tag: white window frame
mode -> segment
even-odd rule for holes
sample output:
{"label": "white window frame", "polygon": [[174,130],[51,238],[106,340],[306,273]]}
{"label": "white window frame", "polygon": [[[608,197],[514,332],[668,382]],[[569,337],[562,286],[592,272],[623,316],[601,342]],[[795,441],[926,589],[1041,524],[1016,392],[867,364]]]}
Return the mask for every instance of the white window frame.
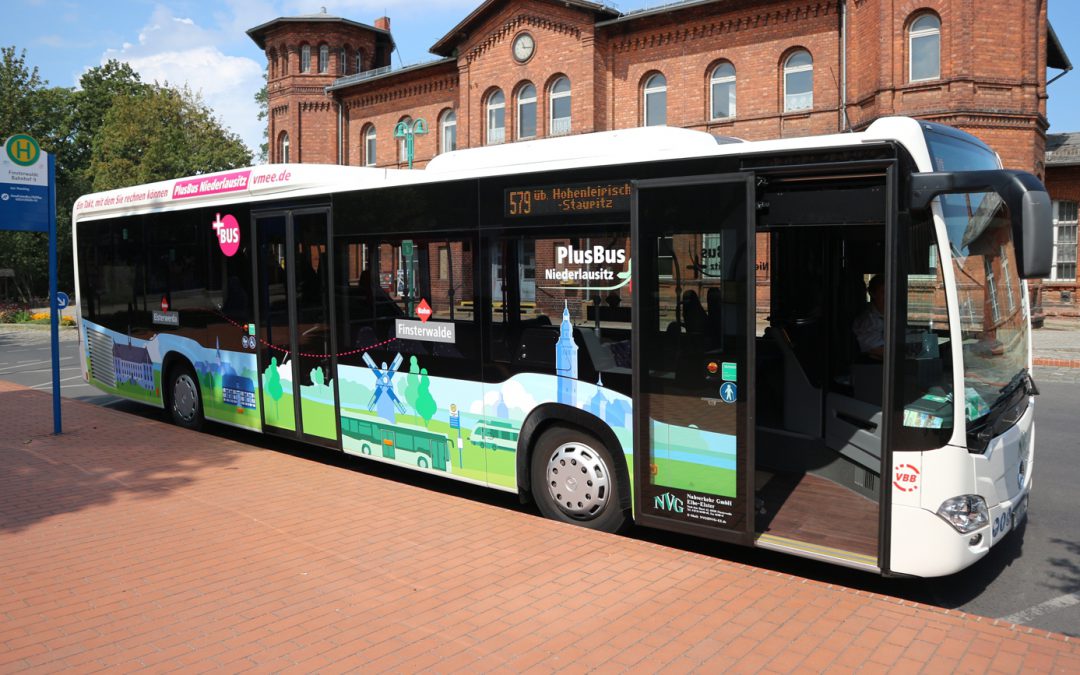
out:
{"label": "white window frame", "polygon": [[[938,80],[941,76],[941,20],[933,13],[922,13],[914,18],[910,25],[908,43],[908,68],[909,82],[922,82]],[[914,77],[914,58],[916,50],[916,39],[936,37],[938,50],[938,61],[935,74],[931,76],[918,78]],[[930,28],[915,28],[916,24],[925,19],[932,19],[936,25]]]}
{"label": "white window frame", "polygon": [[[538,100],[536,87],[531,83],[525,83],[519,89],[516,106],[516,135],[518,140],[524,140],[537,138],[538,133],[538,129],[536,109]],[[533,134],[529,136],[522,135],[522,107],[531,103],[533,110]],[[527,89],[531,89],[531,96],[527,97],[524,95]]]}
{"label": "white window frame", "polygon": [[[1078,226],[1080,222],[1080,204],[1071,200],[1053,200],[1053,235],[1052,262],[1050,274],[1050,280],[1057,281],[1075,281],[1077,277],[1076,273],[1070,277],[1064,277],[1059,274],[1059,265],[1068,264],[1077,265],[1076,256],[1076,246],[1077,234],[1080,230]],[[1062,260],[1059,254],[1061,247],[1072,245],[1073,251],[1072,260]],[[1073,229],[1072,241],[1061,243],[1062,230]]]}
{"label": "white window frame", "polygon": [[[667,124],[666,116],[667,100],[667,87],[666,76],[658,72],[649,76],[643,89],[643,118],[644,126],[663,126]],[[649,100],[650,96],[659,96],[663,95],[663,105],[664,117],[662,121],[655,123],[651,122],[649,118]],[[662,85],[654,84],[658,77],[663,81]]]}
{"label": "white window frame", "polygon": [[364,135],[364,149],[363,166],[376,166],[376,153],[377,147],[376,142],[377,140],[376,129],[374,125],[369,125]]}
{"label": "white window frame", "polygon": [[[709,95],[710,105],[710,119],[715,120],[732,119],[736,117],[736,71],[733,64],[728,61],[723,61],[715,66],[712,71],[710,78],[710,91]],[[716,90],[719,85],[726,85],[730,85],[730,92],[728,97],[728,101],[730,106],[729,115],[722,117],[714,116]],[[717,76],[717,72],[725,66],[730,68],[731,74],[727,75]]]}
{"label": "white window frame", "polygon": [[[398,150],[398,157],[397,162],[400,164],[406,164],[408,161],[407,155],[406,138],[404,137],[400,137],[397,144]],[[396,132],[397,127],[403,122],[411,129],[414,119],[410,116],[403,116],[394,127]]]}
{"label": "white window frame", "polygon": [[[568,77],[564,76],[560,76],[551,85],[549,96],[549,136],[556,136],[565,135],[571,133],[572,127],[572,112],[564,117],[555,117],[555,104],[565,98],[572,100],[572,90],[571,83]],[[564,81],[567,87],[562,91],[557,90]]]}
{"label": "white window frame", "polygon": [[999,253],[1001,262],[1002,276],[1004,281],[1008,304],[1008,309],[1010,314],[1014,313],[1016,309],[1016,305],[1011,281],[1010,266],[1007,247],[1003,244],[999,246]]}
{"label": "white window frame", "polygon": [[440,118],[440,152],[444,153],[453,151],[457,149],[456,138],[456,112],[453,110],[446,110]]}
{"label": "white window frame", "polygon": [[318,60],[318,74],[327,74],[329,71],[329,47],[325,44],[319,45]]}
{"label": "white window frame", "polygon": [[[783,71],[784,101],[784,113],[809,111],[813,109],[813,58],[809,51],[804,49],[799,49],[792,53],[785,59]],[[810,88],[809,93],[789,94],[789,76],[810,71]],[[808,96],[808,105],[793,108],[790,98],[792,96]],[[792,66],[791,61],[800,55],[806,55],[811,61],[807,64]]]}
{"label": "white window frame", "polygon": [[290,145],[290,141],[288,131],[283,131],[279,136],[279,158],[278,156],[279,163],[289,163]]}
{"label": "white window frame", "polygon": [[[501,89],[496,89],[489,94],[485,105],[486,117],[487,122],[486,129],[486,145],[496,145],[504,143],[506,139],[506,119],[505,115],[506,99]],[[494,127],[494,116],[498,111],[502,111],[502,124],[498,127]],[[498,103],[493,102],[496,97],[500,99]]]}
{"label": "white window frame", "polygon": [[343,76],[348,74],[347,71],[347,49],[343,47],[339,50],[338,67],[338,74]]}
{"label": "white window frame", "polygon": [[306,44],[301,47],[301,52],[300,73],[309,73],[311,66],[311,46]]}
{"label": "white window frame", "polygon": [[357,49],[355,56],[356,73],[364,72],[364,66],[363,61],[364,53],[362,49]]}
{"label": "white window frame", "polygon": [[984,269],[986,280],[986,288],[991,305],[992,315],[992,320],[995,325],[999,323],[1001,319],[1001,313],[994,276],[992,259],[989,257],[984,257]]}

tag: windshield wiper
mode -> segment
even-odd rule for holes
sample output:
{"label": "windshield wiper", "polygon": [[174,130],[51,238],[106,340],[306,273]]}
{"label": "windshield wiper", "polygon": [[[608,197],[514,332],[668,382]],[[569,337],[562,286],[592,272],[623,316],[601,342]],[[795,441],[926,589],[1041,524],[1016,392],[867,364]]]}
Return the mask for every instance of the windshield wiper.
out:
{"label": "windshield wiper", "polygon": [[1014,376],[1010,382],[999,390],[999,396],[994,405],[1004,400],[1008,400],[1011,396],[1020,386],[1024,386],[1026,394],[1035,395],[1039,395],[1039,391],[1032,378],[1027,368],[1023,368]]}
{"label": "windshield wiper", "polygon": [[[968,432],[968,440],[969,450],[980,452],[984,451],[992,438],[1007,427],[999,428],[1001,417],[1008,408],[1008,404],[1013,402],[1015,393],[1023,386],[1025,395],[1038,395],[1039,392],[1028,370],[1025,368],[1020,371],[1004,386],[999,391],[999,396],[989,408],[985,415],[973,421],[969,421]],[[1016,409],[1020,415],[1027,407],[1026,403]],[[1010,425],[1016,423],[1015,419],[1006,423]]]}

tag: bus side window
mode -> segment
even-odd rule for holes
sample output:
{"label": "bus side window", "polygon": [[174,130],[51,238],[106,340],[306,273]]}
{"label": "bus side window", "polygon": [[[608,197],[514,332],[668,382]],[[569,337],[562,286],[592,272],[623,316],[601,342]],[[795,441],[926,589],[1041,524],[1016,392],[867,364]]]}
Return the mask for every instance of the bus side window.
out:
{"label": "bus side window", "polygon": [[908,256],[903,262],[907,268],[906,279],[907,310],[903,349],[897,356],[902,403],[904,407],[899,416],[898,433],[898,447],[911,450],[936,449],[948,442],[953,426],[953,398],[950,329],[944,280],[932,221],[928,219],[920,222],[913,222],[909,230]]}
{"label": "bus side window", "polygon": [[570,236],[557,237],[516,234],[491,241],[490,247],[491,359],[508,364],[517,372],[570,373],[577,379],[594,382],[601,378],[610,386],[629,386],[630,360],[631,296],[628,276],[630,259],[629,237],[626,232],[598,231],[579,231]]}

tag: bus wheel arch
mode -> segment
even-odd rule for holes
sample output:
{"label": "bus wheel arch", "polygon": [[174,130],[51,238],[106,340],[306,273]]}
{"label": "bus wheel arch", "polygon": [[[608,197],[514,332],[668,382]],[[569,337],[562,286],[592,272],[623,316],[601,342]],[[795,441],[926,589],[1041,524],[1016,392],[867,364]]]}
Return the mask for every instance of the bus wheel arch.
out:
{"label": "bus wheel arch", "polygon": [[[172,422],[179,426],[194,430],[201,429],[205,420],[201,387],[194,367],[186,357],[176,352],[168,352],[162,361],[162,396],[164,407]],[[183,409],[178,409],[179,404]]]}
{"label": "bus wheel arch", "polygon": [[[561,440],[578,439],[586,446],[594,447],[611,463],[610,472],[616,489],[607,511],[612,515],[600,516],[598,524],[564,517],[556,518],[598,529],[620,530],[629,524],[631,509],[630,476],[621,444],[609,426],[601,420],[579,409],[559,404],[544,404],[533,410],[524,422],[519,436],[516,457],[519,496],[523,502],[538,501],[541,511],[545,511],[544,505],[540,504],[533,487],[533,473],[541,470],[540,463],[547,465],[547,459],[537,460],[538,464],[534,466],[537,450],[543,452],[552,449],[544,446]],[[546,490],[546,486],[535,486]],[[545,512],[546,516],[553,517],[550,513]]]}

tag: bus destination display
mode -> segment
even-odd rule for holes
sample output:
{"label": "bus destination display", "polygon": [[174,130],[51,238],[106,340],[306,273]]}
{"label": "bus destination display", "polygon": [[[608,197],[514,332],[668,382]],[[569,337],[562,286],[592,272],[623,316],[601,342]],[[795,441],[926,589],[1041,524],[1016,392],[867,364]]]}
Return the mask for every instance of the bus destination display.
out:
{"label": "bus destination display", "polygon": [[631,196],[631,186],[629,182],[603,182],[509,189],[505,190],[504,213],[505,217],[521,217],[578,214],[588,214],[629,211]]}

